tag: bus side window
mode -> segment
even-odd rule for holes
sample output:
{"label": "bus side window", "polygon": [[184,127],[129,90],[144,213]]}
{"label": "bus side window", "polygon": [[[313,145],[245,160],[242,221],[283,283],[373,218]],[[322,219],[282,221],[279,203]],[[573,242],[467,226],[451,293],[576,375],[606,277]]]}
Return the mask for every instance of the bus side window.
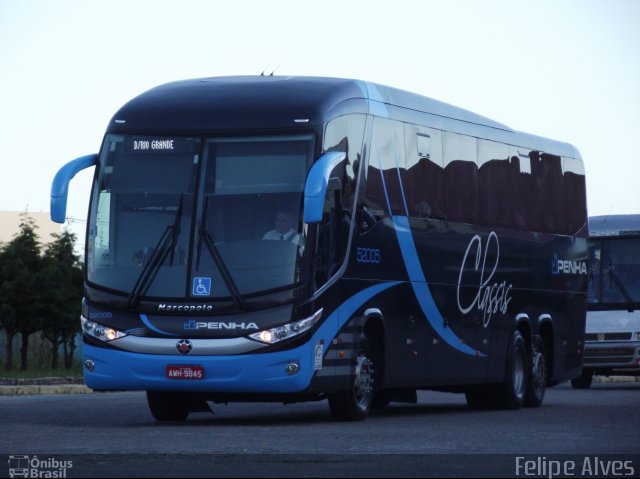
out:
{"label": "bus side window", "polygon": [[341,151],[347,153],[347,158],[344,168],[344,173],[341,178],[343,182],[342,187],[342,208],[346,211],[351,211],[354,206],[356,182],[359,171],[362,146],[366,121],[366,116],[362,114],[349,114],[334,119],[329,122],[325,129],[323,141],[323,151]]}
{"label": "bus side window", "polygon": [[319,287],[326,283],[337,271],[340,267],[342,263],[346,249],[346,244],[348,236],[348,228],[345,233],[341,202],[341,181],[337,178],[332,178],[325,197],[322,220],[318,225],[315,261],[315,274],[316,286]]}
{"label": "bus side window", "polygon": [[90,244],[90,250],[92,254],[89,255],[89,263],[91,268],[96,268],[108,266],[112,260],[110,256],[110,230],[109,226],[111,221],[111,192],[107,190],[99,191],[95,226],[91,231],[90,235],[93,236],[93,240]]}
{"label": "bus side window", "polygon": [[476,138],[446,131],[443,136],[444,162],[444,191],[446,199],[446,216],[449,221],[476,224],[480,223],[479,204],[479,179],[477,157],[477,147]]}
{"label": "bus side window", "polygon": [[515,187],[519,170],[519,164],[512,162],[508,145],[481,139],[477,139],[478,160],[478,178],[480,209],[480,218],[485,225],[492,227],[509,227],[522,224],[524,219],[517,211],[519,206],[516,197],[518,193]]}
{"label": "bus side window", "polygon": [[562,170],[564,179],[565,193],[566,198],[565,202],[567,226],[567,234],[573,235],[586,225],[587,221],[587,210],[585,200],[586,196],[585,175],[584,166],[582,162],[572,158],[562,157]]}
{"label": "bus side window", "polygon": [[409,216],[426,219],[445,219],[444,202],[444,168],[442,152],[442,140],[440,131],[410,124],[405,124],[405,152],[404,167],[406,171],[403,180],[403,187],[406,198]]}

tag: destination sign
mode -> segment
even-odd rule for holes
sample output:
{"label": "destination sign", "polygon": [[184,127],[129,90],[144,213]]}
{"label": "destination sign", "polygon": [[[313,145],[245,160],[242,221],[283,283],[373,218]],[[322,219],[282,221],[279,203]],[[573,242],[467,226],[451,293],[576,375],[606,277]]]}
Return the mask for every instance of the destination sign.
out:
{"label": "destination sign", "polygon": [[126,146],[126,153],[189,153],[193,152],[194,146],[194,141],[189,138],[157,137],[128,137],[125,142]]}

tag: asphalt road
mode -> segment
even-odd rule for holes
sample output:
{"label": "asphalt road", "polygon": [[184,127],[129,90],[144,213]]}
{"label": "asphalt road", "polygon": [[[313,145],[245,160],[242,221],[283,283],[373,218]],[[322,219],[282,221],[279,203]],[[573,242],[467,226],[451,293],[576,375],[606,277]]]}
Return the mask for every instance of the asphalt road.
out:
{"label": "asphalt road", "polygon": [[579,469],[586,458],[598,457],[618,461],[624,477],[638,477],[640,472],[640,383],[595,383],[591,390],[576,391],[567,384],[549,389],[542,408],[513,411],[469,411],[462,395],[421,391],[417,405],[394,404],[363,422],[341,423],[332,421],[326,402],[295,404],[244,404],[214,405],[215,414],[195,413],[184,423],[159,423],[154,421],[147,409],[145,393],[108,393],[81,395],[0,397],[0,456],[0,476],[9,477],[9,455],[37,456],[45,467],[59,465],[54,461],[72,460],[75,466],[65,471],[66,477],[181,476],[350,476],[354,477],[377,476],[505,477],[523,475],[523,460],[534,460],[540,476],[548,476],[539,467],[552,467],[555,459],[565,465],[574,461]]}

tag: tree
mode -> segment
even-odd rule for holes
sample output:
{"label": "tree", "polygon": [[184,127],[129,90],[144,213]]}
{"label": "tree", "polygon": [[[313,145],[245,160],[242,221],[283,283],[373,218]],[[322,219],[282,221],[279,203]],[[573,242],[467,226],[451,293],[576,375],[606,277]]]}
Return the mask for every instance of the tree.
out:
{"label": "tree", "polygon": [[2,304],[2,320],[7,336],[7,363],[5,368],[12,369],[12,349],[11,342],[16,333],[21,333],[20,369],[27,370],[29,336],[41,328],[41,317],[36,313],[40,307],[41,292],[44,286],[38,283],[37,277],[42,265],[41,248],[35,231],[37,227],[32,218],[25,212],[21,217],[20,230],[10,242],[6,244],[2,252],[2,261],[0,265],[0,304]]}
{"label": "tree", "polygon": [[8,287],[8,282],[11,277],[11,270],[9,267],[9,255],[6,251],[6,244],[0,250],[0,322],[5,332],[7,342],[6,343],[5,370],[13,370],[13,342],[14,338],[18,332],[18,322],[11,298],[11,291]]}
{"label": "tree", "polygon": [[64,346],[64,362],[67,369],[71,368],[75,349],[75,336],[79,329],[79,319],[81,312],[81,306],[83,282],[82,264],[79,256],[74,253],[74,245],[77,237],[72,232],[64,231],[60,234],[53,234],[54,241],[47,245],[43,257],[43,266],[38,276],[40,284],[49,286],[43,289],[39,310],[37,314],[41,317],[43,335],[51,343],[52,361],[52,369],[56,369],[59,361],[59,346]]}

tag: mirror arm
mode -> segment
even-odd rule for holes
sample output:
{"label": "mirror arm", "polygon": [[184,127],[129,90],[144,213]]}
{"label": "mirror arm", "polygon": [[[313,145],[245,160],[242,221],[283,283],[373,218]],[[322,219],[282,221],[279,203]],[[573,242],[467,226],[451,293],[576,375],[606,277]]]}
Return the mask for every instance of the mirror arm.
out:
{"label": "mirror arm", "polygon": [[50,213],[52,221],[59,223],[64,223],[66,218],[66,214],[68,187],[71,180],[77,173],[89,167],[97,165],[98,159],[98,154],[93,154],[81,157],[71,161],[63,166],[56,174],[53,181],[51,191]]}
{"label": "mirror arm", "polygon": [[306,224],[321,222],[323,211],[323,206],[326,193],[331,181],[331,186],[335,187],[336,184],[330,180],[330,175],[333,170],[338,164],[346,159],[346,152],[327,152],[320,157],[312,166],[307,177],[304,192],[304,215],[303,219]]}

